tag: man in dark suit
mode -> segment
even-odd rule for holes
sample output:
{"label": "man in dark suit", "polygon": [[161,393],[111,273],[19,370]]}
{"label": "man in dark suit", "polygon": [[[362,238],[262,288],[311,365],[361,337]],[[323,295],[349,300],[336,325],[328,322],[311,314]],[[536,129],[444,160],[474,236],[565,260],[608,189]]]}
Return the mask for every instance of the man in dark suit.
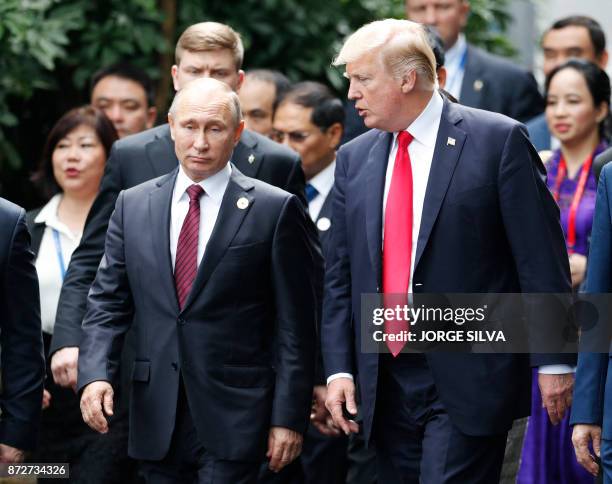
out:
{"label": "man in dark suit", "polygon": [[319,254],[308,235],[306,211],[298,197],[243,175],[228,161],[244,127],[238,97],[225,83],[212,79],[199,79],[188,84],[177,95],[169,113],[170,128],[180,166],[171,173],[122,192],[109,225],[104,256],[90,293],[79,362],[78,390],[82,390],[81,406],[85,422],[102,433],[109,429],[105,415],[112,415],[112,382],[118,365],[123,337],[130,325],[134,325],[136,346],[131,399],[129,455],[143,461],[142,474],[147,482],[255,483],[260,462],[267,450],[271,469],[278,471],[298,455],[308,420],[314,372],[315,325],[317,318],[316,270]]}
{"label": "man in dark suit", "polygon": [[[564,63],[571,58],[581,58],[595,63],[605,70],[608,59],[605,34],[600,24],[594,19],[584,16],[570,16],[557,21],[543,34],[541,44],[544,55],[543,72],[546,77],[556,67]],[[531,140],[538,151],[548,150],[558,147],[551,144],[552,137],[544,114],[540,114],[526,124]]]}
{"label": "man in dark suit", "polygon": [[21,208],[0,197],[0,277],[0,335],[2,378],[2,399],[0,425],[0,462],[9,463],[23,462],[25,451],[35,448],[42,406],[43,386],[45,367],[43,353],[38,282],[34,261],[34,256],[30,249],[30,238],[25,221],[25,211]]}
{"label": "man in dark suit", "polygon": [[[557,208],[544,182],[544,168],[520,124],[504,116],[451,103],[435,90],[435,61],[421,25],[406,20],[387,20],[368,24],[349,37],[334,63],[345,64],[350,85],[348,95],[371,130],[338,150],[334,187],[332,240],[326,256],[327,271],[321,335],[328,390],[327,405],[337,425],[348,433],[357,431],[357,425],[343,416],[343,405],[352,414],[356,413],[353,376],[358,372],[365,437],[376,442],[379,483],[414,482],[432,483],[461,482],[490,483],[499,479],[507,433],[514,419],[527,414],[530,406],[530,359],[515,354],[401,353],[402,345],[393,340],[398,326],[384,327],[391,354],[360,351],[369,331],[362,332],[361,295],[381,293],[406,296],[433,293],[469,293],[570,292],[569,271]],[[571,398],[572,376],[541,373],[539,377],[544,403],[554,423],[560,420]],[[574,356],[534,355],[531,365],[556,373],[561,368],[541,367],[545,364],[572,363]]]}
{"label": "man in dark suit", "polygon": [[544,104],[535,80],[531,74],[499,56],[493,55],[467,43],[462,31],[465,27],[469,13],[470,7],[468,0],[406,0],[406,16],[411,20],[435,27],[444,41],[446,52],[446,67],[448,74],[445,89],[464,105],[504,114],[520,121],[525,122],[543,112]]}
{"label": "man in dark suit", "polygon": [[[329,242],[329,235],[332,224],[331,211],[332,206],[330,194],[334,180],[335,159],[336,151],[343,133],[344,109],[341,101],[333,95],[329,88],[320,83],[307,81],[294,84],[279,100],[278,107],[274,113],[272,135],[275,140],[295,150],[300,156],[306,180],[306,194],[310,217],[315,222],[324,255]],[[309,427],[304,444],[304,449],[300,457],[304,475],[304,482],[308,484],[342,484],[346,483],[347,447],[347,438],[336,429],[327,426],[328,411],[324,408],[327,391],[320,358],[313,394],[313,424]]]}
{"label": "man in dark suit", "polygon": [[[105,236],[109,219],[120,191],[172,171],[178,164],[168,124],[165,124],[119,141],[113,146],[99,193],[89,214],[81,243],[72,256],[65,278],[60,297],[54,334],[50,350],[53,355],[51,365],[55,381],[65,387],[75,386],[79,344],[81,337],[81,325],[86,307],[87,295],[103,253]],[[227,83],[235,92],[239,89],[244,78],[244,72],[240,69],[243,58],[243,46],[239,35],[228,26],[212,22],[205,22],[190,26],[178,40],[175,53],[176,63],[172,69],[174,87],[178,91],[191,80],[202,77],[212,77]],[[303,197],[304,180],[298,155],[253,132],[245,131],[234,150],[232,161],[244,175],[256,178]]]}

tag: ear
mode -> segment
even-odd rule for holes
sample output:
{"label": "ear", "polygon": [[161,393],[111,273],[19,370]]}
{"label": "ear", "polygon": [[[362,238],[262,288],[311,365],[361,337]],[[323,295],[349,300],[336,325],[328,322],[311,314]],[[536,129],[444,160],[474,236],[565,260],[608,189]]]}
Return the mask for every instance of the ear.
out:
{"label": "ear", "polygon": [[179,91],[180,90],[178,78],[178,67],[176,64],[171,67],[171,74],[175,91]]}
{"label": "ear", "polygon": [[245,121],[241,120],[239,124],[236,128],[234,135],[234,147],[239,141],[242,133],[245,127]]}
{"label": "ear", "polygon": [[168,117],[168,122],[170,130],[171,139],[174,141],[175,141],[175,128],[174,119],[172,115],[173,114],[168,113],[167,119]]}
{"label": "ear", "polygon": [[329,148],[336,149],[340,143],[343,133],[343,129],[342,124],[338,122],[333,124],[327,129],[326,133],[329,139]]}
{"label": "ear", "polygon": [[447,71],[445,67],[441,66],[437,71],[437,73],[439,88],[444,89],[446,84],[447,76]]}
{"label": "ear", "polygon": [[460,13],[460,23],[462,30],[466,27],[470,11],[470,5],[469,1],[465,0],[459,0],[460,2],[460,7],[459,5]]}
{"label": "ear", "polygon": [[147,129],[149,129],[154,126],[157,116],[157,108],[153,106],[152,106],[147,109],[147,119],[145,125]]}
{"label": "ear", "polygon": [[243,84],[245,77],[245,73],[241,68],[238,72],[238,75],[239,77],[236,89],[236,92],[238,92]]}
{"label": "ear", "polygon": [[600,123],[608,116],[609,111],[609,107],[607,103],[605,102],[601,102],[597,109],[597,113],[596,118],[597,122]]}
{"label": "ear", "polygon": [[607,50],[604,50],[599,57],[598,61],[598,65],[604,70],[606,69],[608,63],[609,57]]}
{"label": "ear", "polygon": [[416,84],[417,78],[416,71],[413,69],[408,72],[404,74],[401,80],[400,88],[403,94],[407,94],[414,90]]}

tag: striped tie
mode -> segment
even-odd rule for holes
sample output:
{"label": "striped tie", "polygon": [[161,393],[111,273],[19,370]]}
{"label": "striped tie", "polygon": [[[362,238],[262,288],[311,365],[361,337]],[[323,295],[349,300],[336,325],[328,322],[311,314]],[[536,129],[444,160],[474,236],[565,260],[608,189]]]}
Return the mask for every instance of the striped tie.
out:
{"label": "striped tie", "polygon": [[199,200],[204,191],[200,185],[194,184],[187,188],[187,193],[189,197],[189,209],[182,226],[179,237],[177,247],[175,265],[175,283],[180,309],[182,309],[195,279],[197,272],[197,260],[200,217],[200,205]]}

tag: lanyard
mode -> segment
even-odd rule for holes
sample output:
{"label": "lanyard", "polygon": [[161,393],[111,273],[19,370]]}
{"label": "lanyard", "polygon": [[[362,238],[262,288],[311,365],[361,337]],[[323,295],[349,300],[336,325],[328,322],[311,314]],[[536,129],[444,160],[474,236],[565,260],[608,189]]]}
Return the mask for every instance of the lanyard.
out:
{"label": "lanyard", "polygon": [[66,271],[65,262],[63,257],[60,236],[59,232],[55,229],[52,229],[58,262],[60,270],[62,281],[64,280],[65,275]]}
{"label": "lanyard", "polygon": [[451,79],[447,83],[446,90],[452,94],[456,87],[458,87],[460,91],[457,91],[457,99],[459,98],[460,92],[462,86],[458,85],[459,79],[464,71],[467,57],[467,47],[466,47],[459,62],[457,69]]}
{"label": "lanyard", "polygon": [[[567,238],[568,253],[572,255],[576,239],[576,218],[577,210],[584,192],[591,167],[593,158],[592,153],[583,164],[577,186],[571,203],[568,217]],[[556,202],[559,202],[560,188],[561,184],[566,175],[567,169],[563,155],[561,155],[558,168],[553,195]]]}

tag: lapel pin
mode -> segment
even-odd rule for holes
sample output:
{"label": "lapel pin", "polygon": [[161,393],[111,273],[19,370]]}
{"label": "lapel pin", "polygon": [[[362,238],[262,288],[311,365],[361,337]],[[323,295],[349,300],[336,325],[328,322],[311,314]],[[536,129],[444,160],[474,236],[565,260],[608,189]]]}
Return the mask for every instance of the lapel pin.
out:
{"label": "lapel pin", "polygon": [[322,218],[318,219],[316,224],[317,228],[321,231],[328,231],[331,226],[331,222],[329,218],[325,217],[320,217]]}
{"label": "lapel pin", "polygon": [[255,156],[251,153],[248,158],[248,161],[251,165],[254,162],[255,158]]}
{"label": "lapel pin", "polygon": [[484,84],[482,80],[478,79],[476,81],[475,79],[473,86],[474,90],[478,92],[482,90],[484,86]]}
{"label": "lapel pin", "polygon": [[448,137],[447,142],[447,146],[455,146],[456,140],[454,138],[450,137]]}
{"label": "lapel pin", "polygon": [[236,204],[239,209],[243,210],[247,208],[249,204],[248,198],[242,197],[238,199]]}

